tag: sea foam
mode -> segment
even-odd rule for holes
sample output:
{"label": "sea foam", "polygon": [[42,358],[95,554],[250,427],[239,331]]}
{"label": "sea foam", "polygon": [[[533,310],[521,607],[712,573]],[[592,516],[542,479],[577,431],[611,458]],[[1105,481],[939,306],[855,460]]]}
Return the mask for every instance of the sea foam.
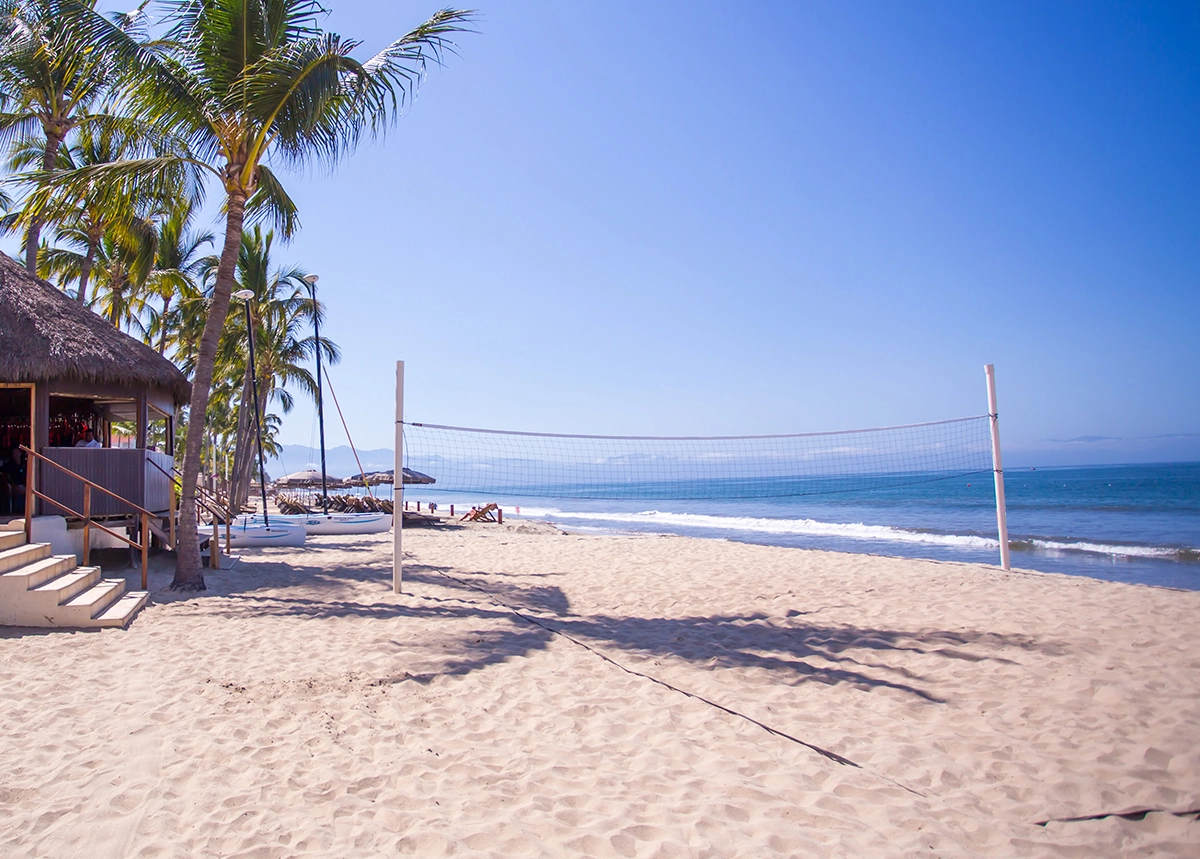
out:
{"label": "sea foam", "polygon": [[[807,518],[789,519],[758,517],[738,517],[658,511],[620,512],[571,511],[554,508],[524,508],[521,515],[533,518],[602,524],[610,526],[635,525],[638,529],[669,533],[681,528],[725,532],[729,531],[770,535],[839,538],[868,541],[922,544],[993,550],[999,547],[998,539],[976,535],[936,533],[879,525],[827,522]],[[1074,552],[1140,558],[1189,559],[1195,551],[1176,547],[1112,544],[1082,540],[1078,541],[1048,538],[1013,539],[1011,546],[1019,551]]]}
{"label": "sea foam", "polygon": [[937,534],[863,523],[832,523],[809,519],[783,519],[748,517],[731,517],[700,514],[673,513],[653,510],[634,513],[565,511],[554,508],[523,508],[522,515],[535,518],[566,519],[577,521],[620,523],[663,528],[679,527],[726,531],[737,531],[779,535],[841,537],[851,539],[933,544],[979,548],[995,548],[999,545],[996,539],[971,535]]}

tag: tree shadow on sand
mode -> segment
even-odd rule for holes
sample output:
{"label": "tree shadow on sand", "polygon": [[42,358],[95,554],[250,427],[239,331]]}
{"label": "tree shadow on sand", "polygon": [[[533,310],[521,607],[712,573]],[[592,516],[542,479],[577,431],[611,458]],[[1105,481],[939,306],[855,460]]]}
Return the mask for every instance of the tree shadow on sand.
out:
{"label": "tree shadow on sand", "polygon": [[[615,649],[643,659],[668,657],[712,668],[757,669],[768,673],[772,682],[800,685],[814,682],[828,685],[847,684],[864,691],[885,687],[935,704],[944,702],[920,686],[923,677],[901,666],[887,665],[880,659],[891,652],[972,661],[1012,662],[999,655],[981,655],[959,649],[971,645],[1057,651],[1056,645],[1026,637],[974,632],[892,630],[812,623],[802,612],[791,612],[785,624],[762,613],[677,617],[631,617],[573,614],[567,594],[558,586],[528,586],[487,575],[424,565],[406,565],[404,579],[408,588],[434,589],[450,595],[416,594],[401,602],[364,600],[359,585],[378,585],[389,575],[380,567],[343,567],[333,572],[326,568],[272,564],[285,569],[288,580],[329,594],[287,595],[285,581],[272,581],[273,593],[261,592],[262,581],[234,596],[236,600],[210,610],[226,617],[291,616],[314,618],[439,619],[477,621],[468,630],[454,629],[455,640],[433,670],[378,679],[378,684],[406,681],[428,682],[440,675],[461,675],[543,650],[557,634],[613,655]],[[339,599],[337,589],[356,591]]]}

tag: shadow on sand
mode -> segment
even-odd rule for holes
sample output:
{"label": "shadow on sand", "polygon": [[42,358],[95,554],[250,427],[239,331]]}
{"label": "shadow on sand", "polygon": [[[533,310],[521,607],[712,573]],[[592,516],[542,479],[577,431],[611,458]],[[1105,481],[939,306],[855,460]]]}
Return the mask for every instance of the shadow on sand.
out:
{"label": "shadow on sand", "polygon": [[[974,632],[884,630],[800,621],[806,613],[791,611],[786,626],[762,613],[656,618],[573,614],[566,592],[554,585],[530,587],[489,575],[416,564],[406,565],[404,579],[408,588],[434,588],[450,595],[411,594],[403,601],[390,601],[390,592],[365,601],[362,585],[387,587],[391,571],[383,565],[328,568],[269,562],[270,568],[244,581],[245,587],[219,594],[235,598],[211,611],[225,617],[290,616],[314,618],[429,619],[439,618],[478,621],[470,630],[455,629],[456,640],[435,672],[384,678],[376,682],[429,681],[440,675],[461,675],[545,649],[557,633],[614,655],[614,650],[645,658],[668,657],[711,668],[756,669],[770,673],[771,682],[799,685],[807,683],[848,684],[863,690],[886,687],[934,704],[943,701],[921,687],[922,677],[903,667],[885,664],[882,659],[889,651],[960,660],[1012,662],[1000,656],[966,652],[957,648],[977,644],[990,648],[1055,649],[1053,643],[1039,643],[1030,638]],[[303,583],[304,595],[288,596],[287,585]],[[327,547],[341,553],[342,545]]]}

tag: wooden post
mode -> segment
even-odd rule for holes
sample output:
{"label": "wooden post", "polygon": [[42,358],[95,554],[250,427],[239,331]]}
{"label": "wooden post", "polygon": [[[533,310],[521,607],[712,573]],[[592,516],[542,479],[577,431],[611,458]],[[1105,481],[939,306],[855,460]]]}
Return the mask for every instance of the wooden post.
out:
{"label": "wooden post", "polygon": [[25,534],[27,544],[32,542],[32,520],[34,511],[36,474],[38,469],[38,462],[31,456],[26,453],[26,488],[25,511]]}
{"label": "wooden post", "polygon": [[395,447],[394,471],[393,528],[394,537],[393,554],[393,591],[398,594],[402,592],[402,571],[403,493],[403,430],[404,408],[404,361],[396,361],[395,429],[394,441]]}
{"label": "wooden post", "polygon": [[82,566],[88,566],[90,557],[90,533],[91,491],[91,486],[85,483],[83,487],[83,518],[84,516],[83,537]]}
{"label": "wooden post", "polygon": [[214,511],[212,514],[212,536],[210,544],[210,568],[216,570],[221,569],[220,523],[218,515]]}
{"label": "wooden post", "polygon": [[149,541],[150,530],[149,529],[149,515],[144,512],[140,514],[141,522],[141,543],[142,555],[141,578],[141,588],[143,591],[148,589],[148,563]]}
{"label": "wooden post", "polygon": [[143,392],[138,396],[136,404],[136,448],[144,450],[147,448],[148,440],[149,406],[147,393]]}
{"label": "wooden post", "polygon": [[174,481],[172,478],[169,488],[169,534],[172,552],[176,550],[177,542],[177,536],[176,532],[177,524],[176,520],[177,516],[175,489]]}

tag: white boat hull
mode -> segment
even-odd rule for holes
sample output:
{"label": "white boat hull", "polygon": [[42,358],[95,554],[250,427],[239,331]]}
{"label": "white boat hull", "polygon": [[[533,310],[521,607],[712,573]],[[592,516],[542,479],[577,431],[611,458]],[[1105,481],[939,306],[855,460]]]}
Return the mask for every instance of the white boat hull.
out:
{"label": "white boat hull", "polygon": [[[301,527],[310,535],[353,535],[381,533],[391,530],[393,523],[393,515],[384,513],[315,513],[304,515],[272,515],[270,519],[271,523],[280,522]],[[254,517],[248,521],[259,524],[263,523],[261,517]]]}
{"label": "white boat hull", "polygon": [[230,546],[236,548],[267,547],[271,546],[292,547],[304,546],[307,532],[303,526],[282,521],[276,522],[275,517],[271,517],[270,525],[245,519],[236,520],[230,527]]}

